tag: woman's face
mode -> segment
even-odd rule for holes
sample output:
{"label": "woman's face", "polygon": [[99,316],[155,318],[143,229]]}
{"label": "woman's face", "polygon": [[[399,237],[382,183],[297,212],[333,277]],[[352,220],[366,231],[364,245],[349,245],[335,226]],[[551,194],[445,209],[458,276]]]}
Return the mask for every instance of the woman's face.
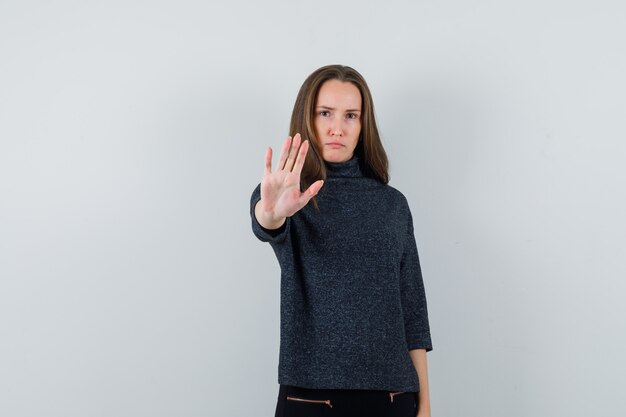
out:
{"label": "woman's face", "polygon": [[343,162],[352,158],[354,150],[356,147],[361,129],[361,95],[357,87],[351,83],[333,79],[323,83],[318,93],[315,110],[314,126],[318,141],[323,151],[323,159],[330,162]]}

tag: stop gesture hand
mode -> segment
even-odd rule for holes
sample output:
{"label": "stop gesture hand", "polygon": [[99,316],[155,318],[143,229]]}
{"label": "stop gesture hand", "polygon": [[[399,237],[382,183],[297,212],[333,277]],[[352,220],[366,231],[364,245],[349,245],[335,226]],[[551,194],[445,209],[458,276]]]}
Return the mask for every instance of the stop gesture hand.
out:
{"label": "stop gesture hand", "polygon": [[261,182],[261,198],[255,208],[255,213],[260,224],[269,229],[276,229],[282,225],[286,217],[290,217],[306,205],[310,199],[318,193],[323,184],[323,180],[319,180],[310,185],[308,189],[303,192],[300,191],[300,178],[306,155],[310,145],[308,140],[301,143],[301,137],[299,133],[293,137],[289,136],[283,144],[279,161],[275,171],[271,171],[272,149],[268,147],[265,157],[265,166],[264,175]]}

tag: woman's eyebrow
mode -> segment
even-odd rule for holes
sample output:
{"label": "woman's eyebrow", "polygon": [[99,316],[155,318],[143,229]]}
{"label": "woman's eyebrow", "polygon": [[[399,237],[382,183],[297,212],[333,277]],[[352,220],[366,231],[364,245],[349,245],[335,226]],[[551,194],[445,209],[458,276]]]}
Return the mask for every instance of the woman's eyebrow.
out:
{"label": "woman's eyebrow", "polygon": [[[334,110],[336,109],[328,106],[320,105],[316,107],[319,109]],[[361,112],[361,110],[359,109],[349,109],[345,111],[348,112]]]}

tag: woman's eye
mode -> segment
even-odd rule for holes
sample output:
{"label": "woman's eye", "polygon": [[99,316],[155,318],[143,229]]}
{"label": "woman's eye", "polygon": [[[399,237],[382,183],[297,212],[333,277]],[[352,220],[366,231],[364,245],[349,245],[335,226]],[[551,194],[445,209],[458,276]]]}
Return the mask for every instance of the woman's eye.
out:
{"label": "woman's eye", "polygon": [[354,113],[348,113],[347,116],[347,118],[352,119],[358,118],[356,117],[358,116]]}
{"label": "woman's eye", "polygon": [[329,116],[329,112],[327,111],[321,111],[319,114],[324,117],[325,117]]}

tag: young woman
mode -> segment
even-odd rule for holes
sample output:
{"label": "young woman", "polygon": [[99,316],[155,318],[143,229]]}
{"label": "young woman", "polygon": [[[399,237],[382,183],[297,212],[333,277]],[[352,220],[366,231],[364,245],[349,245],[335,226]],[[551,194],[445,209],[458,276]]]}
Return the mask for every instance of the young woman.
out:
{"label": "young woman", "polygon": [[404,194],[389,185],[388,160],[378,133],[370,91],[363,77],[351,67],[332,65],[315,70],[304,82],[298,94],[291,118],[290,134],[283,144],[278,165],[272,170],[272,148],[266,150],[264,176],[252,193],[250,209],[253,231],[257,238],[272,245],[281,269],[281,303],[280,350],[278,372],[279,391],[275,417],[315,416],[430,417],[426,352],[432,350],[425,292],[414,234],[412,215]]}

